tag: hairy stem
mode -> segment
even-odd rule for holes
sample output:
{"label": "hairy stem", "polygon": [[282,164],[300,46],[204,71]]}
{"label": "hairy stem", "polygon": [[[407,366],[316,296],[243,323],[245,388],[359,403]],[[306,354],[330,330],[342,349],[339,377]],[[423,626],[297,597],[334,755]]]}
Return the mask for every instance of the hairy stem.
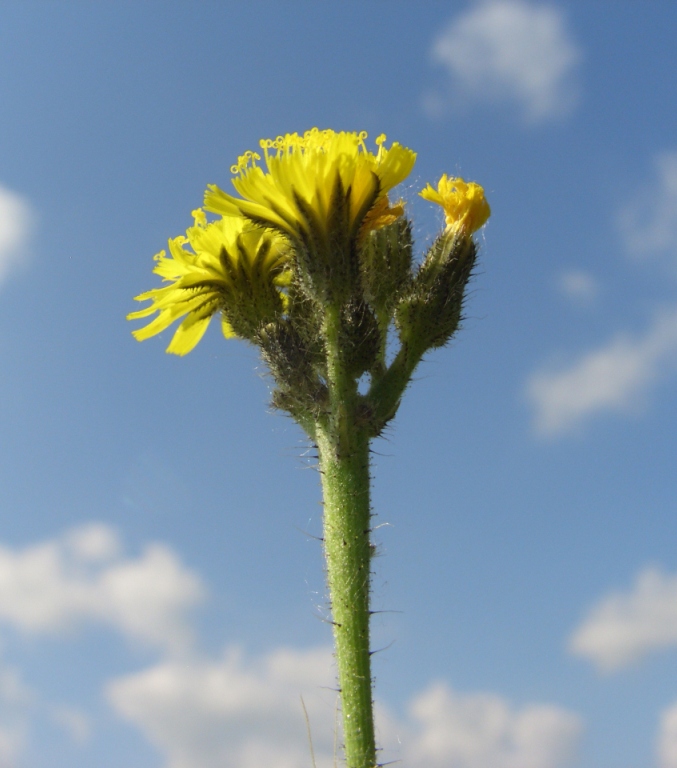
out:
{"label": "hairy stem", "polygon": [[383,428],[396,414],[400,404],[401,399],[415,369],[424,353],[409,343],[402,343],[400,350],[394,360],[388,368],[377,376],[373,376],[371,386],[366,399],[371,407],[377,435]]}
{"label": "hairy stem", "polygon": [[342,707],[344,745],[347,768],[375,768],[376,758],[373,716],[369,637],[370,562],[371,558],[370,529],[370,498],[369,437],[365,429],[358,426],[354,415],[359,397],[355,381],[345,373],[338,341],[338,316],[328,311],[325,324],[330,398],[330,414],[317,425],[316,438],[318,447],[324,500],[324,543]]}

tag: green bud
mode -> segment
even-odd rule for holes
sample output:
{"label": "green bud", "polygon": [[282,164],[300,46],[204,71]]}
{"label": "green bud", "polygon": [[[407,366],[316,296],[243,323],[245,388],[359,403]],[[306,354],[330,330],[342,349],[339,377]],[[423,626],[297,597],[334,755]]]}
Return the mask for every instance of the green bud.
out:
{"label": "green bud", "polygon": [[396,311],[396,321],[402,342],[422,351],[446,344],[456,331],[461,319],[465,290],[476,261],[476,247],[471,237],[450,235],[444,232],[432,246],[412,283],[409,293],[400,303]]}
{"label": "green bud", "polygon": [[273,405],[288,411],[294,415],[296,411],[304,411],[316,414],[320,412],[326,400],[326,388],[314,365],[313,352],[309,351],[292,323],[288,320],[283,320],[261,327],[257,336],[257,342],[261,349],[263,360],[268,366],[278,388],[273,397]]}
{"label": "green bud", "polygon": [[406,218],[401,217],[393,223],[372,231],[368,234],[360,251],[360,264],[362,283],[365,298],[379,317],[386,316],[389,320],[393,308],[412,279],[411,269],[412,261],[412,241],[411,224]]}

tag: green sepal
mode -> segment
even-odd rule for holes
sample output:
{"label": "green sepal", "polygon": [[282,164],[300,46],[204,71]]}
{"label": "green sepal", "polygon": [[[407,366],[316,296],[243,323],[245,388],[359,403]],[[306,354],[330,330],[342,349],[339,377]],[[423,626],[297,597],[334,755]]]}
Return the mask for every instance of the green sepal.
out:
{"label": "green sepal", "polygon": [[322,375],[326,375],[325,350],[322,334],[323,314],[321,305],[316,301],[308,296],[306,292],[301,289],[298,279],[293,279],[286,290],[287,304],[286,317],[293,325],[294,329],[306,351],[307,358],[315,368],[322,368]]}
{"label": "green sepal", "polygon": [[[340,176],[337,172],[332,189],[327,212],[326,225],[322,224],[314,208],[299,195],[293,192],[294,201],[302,219],[302,225],[298,230],[298,239],[295,245],[295,259],[299,282],[308,295],[324,306],[340,307],[359,291],[359,258],[357,250],[358,227],[350,227],[351,216],[350,203],[351,190],[344,187]],[[374,188],[362,211],[358,212],[358,224],[362,220],[378,195],[378,177],[374,176]]]}
{"label": "green sepal", "polygon": [[339,339],[342,361],[345,366],[346,373],[358,379],[365,372],[371,370],[378,358],[382,343],[381,335],[375,315],[366,303],[359,301],[347,303],[342,309]]}
{"label": "green sepal", "polygon": [[445,345],[457,330],[461,319],[466,287],[476,261],[476,247],[472,238],[445,233],[433,244],[409,290],[396,309],[396,322],[402,342],[423,351]]}
{"label": "green sepal", "polygon": [[360,251],[360,262],[361,278],[365,299],[372,306],[378,317],[386,317],[390,319],[393,308],[412,279],[412,256],[413,250],[411,224],[406,218],[401,217],[393,223],[373,231],[367,235]]}
{"label": "green sepal", "polygon": [[229,281],[222,281],[218,287],[222,298],[222,312],[235,335],[253,342],[260,327],[282,317],[284,309],[283,296],[276,284],[276,279],[288,268],[285,259],[280,256],[276,261],[270,262],[271,243],[268,239],[262,242],[253,260],[248,255],[241,236],[236,242],[237,256],[228,253],[224,247],[220,255],[220,262]]}

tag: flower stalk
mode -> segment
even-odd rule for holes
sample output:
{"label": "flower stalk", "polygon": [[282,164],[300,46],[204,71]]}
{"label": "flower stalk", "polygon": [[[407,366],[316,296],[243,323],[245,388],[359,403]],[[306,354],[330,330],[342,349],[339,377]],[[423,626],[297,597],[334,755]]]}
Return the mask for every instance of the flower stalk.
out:
{"label": "flower stalk", "polygon": [[225,337],[238,337],[258,346],[273,380],[272,405],[294,418],[318,448],[324,507],[324,548],[341,700],[345,762],[349,768],[376,768],[377,758],[373,713],[369,631],[371,570],[370,443],[393,420],[415,368],[428,350],[445,345],[459,328],[466,289],[477,257],[473,233],[487,221],[489,208],[480,185],[442,176],[436,189],[428,185],[420,195],[444,208],[446,226],[418,265],[414,260],[411,227],[401,201],[392,205],[388,195],[412,170],[416,154],[396,143],[386,149],[384,136],[379,137],[375,154],[366,148],[366,134],[311,130],[302,135],[290,134],[261,142],[266,170],[258,165],[259,153],[246,152],[232,169],[237,197],[209,184],[205,197],[205,210],[221,217],[209,222],[203,210],[194,211],[195,223],[184,236],[169,241],[170,258],[160,252],[155,270],[168,284],[136,297],[152,304],[128,316],[132,319],[157,316],[133,334],[141,341],[183,318],[167,350],[183,356],[197,345],[213,315],[220,312]]}
{"label": "flower stalk", "polygon": [[369,630],[370,569],[371,553],[369,443],[367,436],[353,426],[348,426],[337,445],[337,435],[318,430],[317,440],[324,501],[324,545],[343,718],[344,750],[348,766],[372,767],[377,763],[373,717]]}

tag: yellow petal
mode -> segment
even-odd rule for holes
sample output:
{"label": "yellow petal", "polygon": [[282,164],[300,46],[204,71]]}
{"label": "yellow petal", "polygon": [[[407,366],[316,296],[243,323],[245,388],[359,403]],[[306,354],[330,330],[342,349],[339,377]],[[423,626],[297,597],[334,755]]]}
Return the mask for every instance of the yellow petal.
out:
{"label": "yellow petal", "polygon": [[178,327],[166,351],[169,353],[181,356],[185,355],[191,351],[201,339],[206,331],[211,319],[211,315],[195,319],[191,315]]}

